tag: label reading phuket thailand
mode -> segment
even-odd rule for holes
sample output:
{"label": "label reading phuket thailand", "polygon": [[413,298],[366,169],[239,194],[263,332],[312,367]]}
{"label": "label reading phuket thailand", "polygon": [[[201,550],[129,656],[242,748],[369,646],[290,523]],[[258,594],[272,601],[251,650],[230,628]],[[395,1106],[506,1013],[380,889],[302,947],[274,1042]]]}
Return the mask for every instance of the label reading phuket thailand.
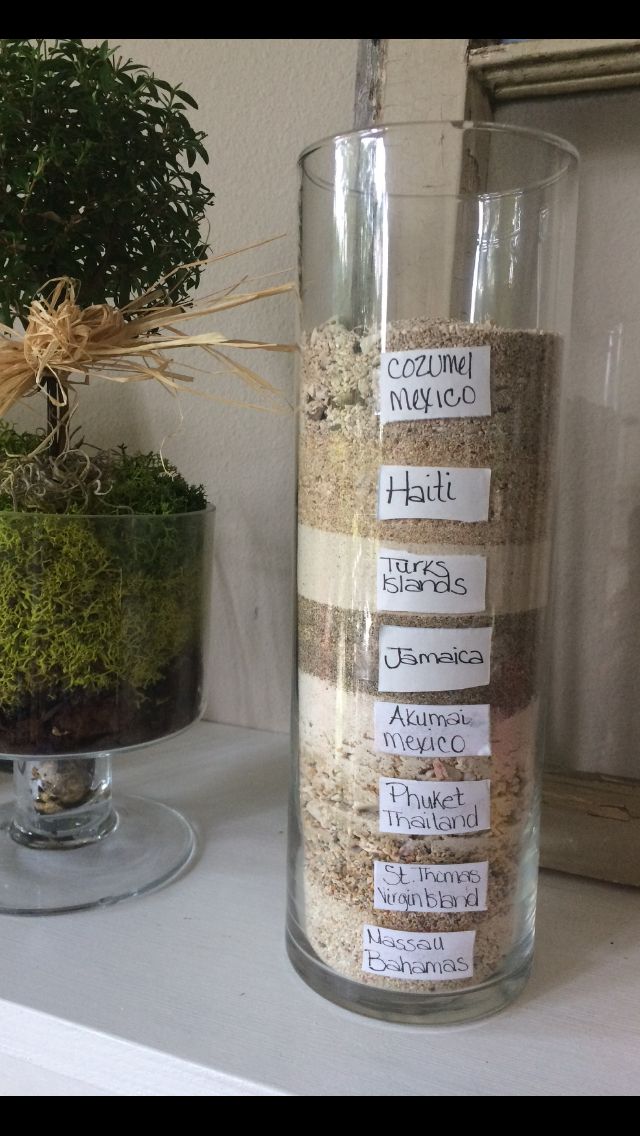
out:
{"label": "label reading phuket thailand", "polygon": [[382,353],[380,372],[380,410],[382,423],[400,421],[487,416],[491,414],[490,388],[490,349],[487,345],[468,348],[459,347],[388,352]]}
{"label": "label reading phuket thailand", "polygon": [[362,970],[366,973],[390,978],[434,982],[472,977],[475,931],[438,933],[412,933],[371,925],[364,925]]}
{"label": "label reading phuket thailand", "polygon": [[378,518],[382,520],[393,519],[415,519],[454,520],[468,522],[479,522],[488,520],[491,469],[487,468],[392,466],[380,466],[379,485]]}
{"label": "label reading phuket thailand", "polygon": [[377,564],[377,610],[453,614],[463,614],[483,612],[485,608],[486,558],[482,556],[436,556],[419,557],[403,550],[379,549]]}
{"label": "label reading phuket thailand", "polygon": [[423,864],[374,861],[374,908],[406,912],[417,911],[445,912],[482,911],[487,909],[488,862],[481,862],[462,864]]}
{"label": "label reading phuket thailand", "polygon": [[399,834],[452,834],[461,835],[490,829],[490,780],[464,781],[426,781],[379,778],[379,832]]}
{"label": "label reading phuket thailand", "polygon": [[375,749],[380,752],[425,758],[491,756],[490,734],[490,705],[469,705],[463,706],[445,705],[400,704],[387,701],[376,701],[374,707]]}
{"label": "label reading phuket thailand", "polygon": [[491,628],[437,629],[383,625],[379,632],[379,669],[378,688],[380,692],[426,692],[466,689],[488,685],[490,677]]}

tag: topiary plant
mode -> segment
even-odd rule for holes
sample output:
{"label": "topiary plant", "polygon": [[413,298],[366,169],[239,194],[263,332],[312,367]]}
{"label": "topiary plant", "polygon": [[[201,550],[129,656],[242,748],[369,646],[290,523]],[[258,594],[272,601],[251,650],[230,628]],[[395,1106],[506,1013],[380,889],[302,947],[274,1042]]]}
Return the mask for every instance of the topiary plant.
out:
{"label": "topiary plant", "polygon": [[[30,801],[44,815],[85,804],[95,804],[95,780],[88,762],[81,776],[68,755],[113,750],[174,732],[196,718],[202,696],[210,516],[203,487],[190,484],[158,454],[129,454],[124,446],[110,451],[69,439],[69,408],[74,386],[95,377],[152,379],[174,390],[185,376],[172,370],[165,350],[195,343],[256,387],[268,386],[252,370],[229,360],[220,347],[228,340],[218,332],[185,337],[181,322],[196,312],[191,297],[210,249],[201,227],[214,196],[194,167],[198,158],[208,162],[203,133],[192,128],[185,112],[198,104],[184,88],[159,79],[143,66],[121,58],[106,42],[91,48],[78,39],[46,40],[0,39],[0,322],[0,413],[30,393],[45,392],[48,426],[25,434],[0,421],[0,749],[12,754],[66,756],[31,771]],[[282,285],[250,293],[225,288],[199,309],[209,313],[289,289]],[[234,339],[234,348],[261,345]]]}
{"label": "topiary plant", "polygon": [[[106,43],[90,48],[75,38],[60,41],[0,39],[0,317],[6,325],[18,319],[26,324],[30,303],[47,281],[63,275],[81,281],[83,306],[111,301],[121,308],[179,265],[205,258],[209,246],[200,233],[205,213],[214,196],[194,167],[198,157],[208,163],[202,132],[193,129],[183,111],[198,104],[188,92],[154,76],[146,67],[116,57],[116,50]],[[203,270],[195,264],[172,277],[172,298],[184,302]]]}

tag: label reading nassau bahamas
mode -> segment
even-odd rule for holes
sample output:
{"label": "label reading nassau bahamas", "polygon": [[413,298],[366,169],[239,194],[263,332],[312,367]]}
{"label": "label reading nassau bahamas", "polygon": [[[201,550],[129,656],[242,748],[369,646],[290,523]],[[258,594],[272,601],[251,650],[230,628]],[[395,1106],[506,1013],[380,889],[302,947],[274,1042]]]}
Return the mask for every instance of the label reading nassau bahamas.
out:
{"label": "label reading nassau bahamas", "polygon": [[473,956],[475,931],[436,933],[413,933],[370,925],[363,925],[363,946],[362,968],[363,972],[381,977],[432,982],[470,978],[473,974]]}
{"label": "label reading nassau bahamas", "polygon": [[380,411],[382,424],[400,421],[489,416],[491,412],[490,387],[490,347],[486,346],[455,347],[389,352],[381,354],[380,379]]}

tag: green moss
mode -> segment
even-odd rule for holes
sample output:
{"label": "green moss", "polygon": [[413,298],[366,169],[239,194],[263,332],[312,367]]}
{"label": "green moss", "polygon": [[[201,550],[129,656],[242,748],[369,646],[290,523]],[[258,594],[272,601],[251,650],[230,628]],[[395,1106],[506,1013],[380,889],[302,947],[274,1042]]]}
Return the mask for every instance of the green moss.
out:
{"label": "green moss", "polygon": [[99,513],[108,512],[146,514],[175,514],[201,510],[206,507],[207,502],[204,487],[189,484],[174,465],[165,461],[156,453],[129,455],[123,445],[114,454],[107,470],[107,488],[99,496],[95,495],[90,511]]}
{"label": "green moss", "polygon": [[20,432],[0,420],[0,706],[5,711],[82,688],[88,691],[119,690],[124,686],[141,701],[147,689],[162,678],[170,662],[198,641],[201,635],[203,528],[199,515],[207,504],[203,487],[190,485],[170,463],[164,463],[158,454],[129,455],[125,449],[90,452],[78,447],[55,459],[47,453],[33,455],[42,437]]}
{"label": "green moss", "polygon": [[0,516],[0,705],[6,710],[52,691],[67,692],[79,688],[99,691],[129,685],[142,698],[147,687],[158,681],[169,661],[180,654],[198,635],[200,608],[197,562],[160,577],[123,569],[91,529],[91,522],[82,518],[63,519],[47,516]]}
{"label": "green moss", "polygon": [[132,514],[172,515],[203,510],[207,504],[204,486],[189,484],[175,466],[154,452],[130,455],[124,446],[111,450],[97,450],[81,443],[56,456],[47,449],[41,453],[35,452],[43,440],[43,435],[17,431],[11,424],[0,420],[0,510],[23,512],[32,511],[61,514],[78,513],[97,515]]}

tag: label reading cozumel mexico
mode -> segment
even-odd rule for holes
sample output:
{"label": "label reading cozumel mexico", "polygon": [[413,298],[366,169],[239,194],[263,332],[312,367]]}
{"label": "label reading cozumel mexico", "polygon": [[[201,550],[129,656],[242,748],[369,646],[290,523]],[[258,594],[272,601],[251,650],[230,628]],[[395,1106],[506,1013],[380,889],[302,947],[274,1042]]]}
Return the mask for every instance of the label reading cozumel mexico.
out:
{"label": "label reading cozumel mexico", "polygon": [[463,614],[483,612],[485,608],[486,558],[482,556],[420,556],[405,551],[382,548],[378,551],[377,568],[377,607],[379,611],[418,612],[429,614]]}
{"label": "label reading cozumel mexico", "polygon": [[380,376],[380,411],[382,424],[401,421],[487,416],[491,414],[490,387],[490,346],[417,349],[383,353],[381,357]]}
{"label": "label reading cozumel mexico", "polygon": [[413,835],[436,834],[454,834],[459,835],[488,830],[490,826],[490,783],[489,779],[469,781],[446,781],[379,778],[379,832]]}
{"label": "label reading cozumel mexico", "polygon": [[402,466],[385,466],[380,466],[378,502],[378,518],[382,520],[391,519],[413,519],[452,520],[470,522],[482,522],[488,519],[491,470],[486,468]]}
{"label": "label reading cozumel mexico", "polygon": [[363,925],[363,946],[362,971],[381,977],[432,982],[468,978],[473,975],[473,954],[475,931],[436,933],[413,933],[370,925]]}
{"label": "label reading cozumel mexico", "polygon": [[384,625],[379,629],[379,666],[378,691],[387,693],[446,691],[472,688],[487,685],[490,679],[491,628],[424,628]]}
{"label": "label reading cozumel mexico", "polygon": [[407,912],[458,912],[487,910],[488,861],[460,864],[422,864],[374,861],[374,908],[379,909]]}
{"label": "label reading cozumel mexico", "polygon": [[412,756],[421,759],[428,758],[489,756],[491,752],[490,735],[490,705],[438,705],[408,704],[386,701],[376,701],[374,706],[375,748],[379,752]]}

